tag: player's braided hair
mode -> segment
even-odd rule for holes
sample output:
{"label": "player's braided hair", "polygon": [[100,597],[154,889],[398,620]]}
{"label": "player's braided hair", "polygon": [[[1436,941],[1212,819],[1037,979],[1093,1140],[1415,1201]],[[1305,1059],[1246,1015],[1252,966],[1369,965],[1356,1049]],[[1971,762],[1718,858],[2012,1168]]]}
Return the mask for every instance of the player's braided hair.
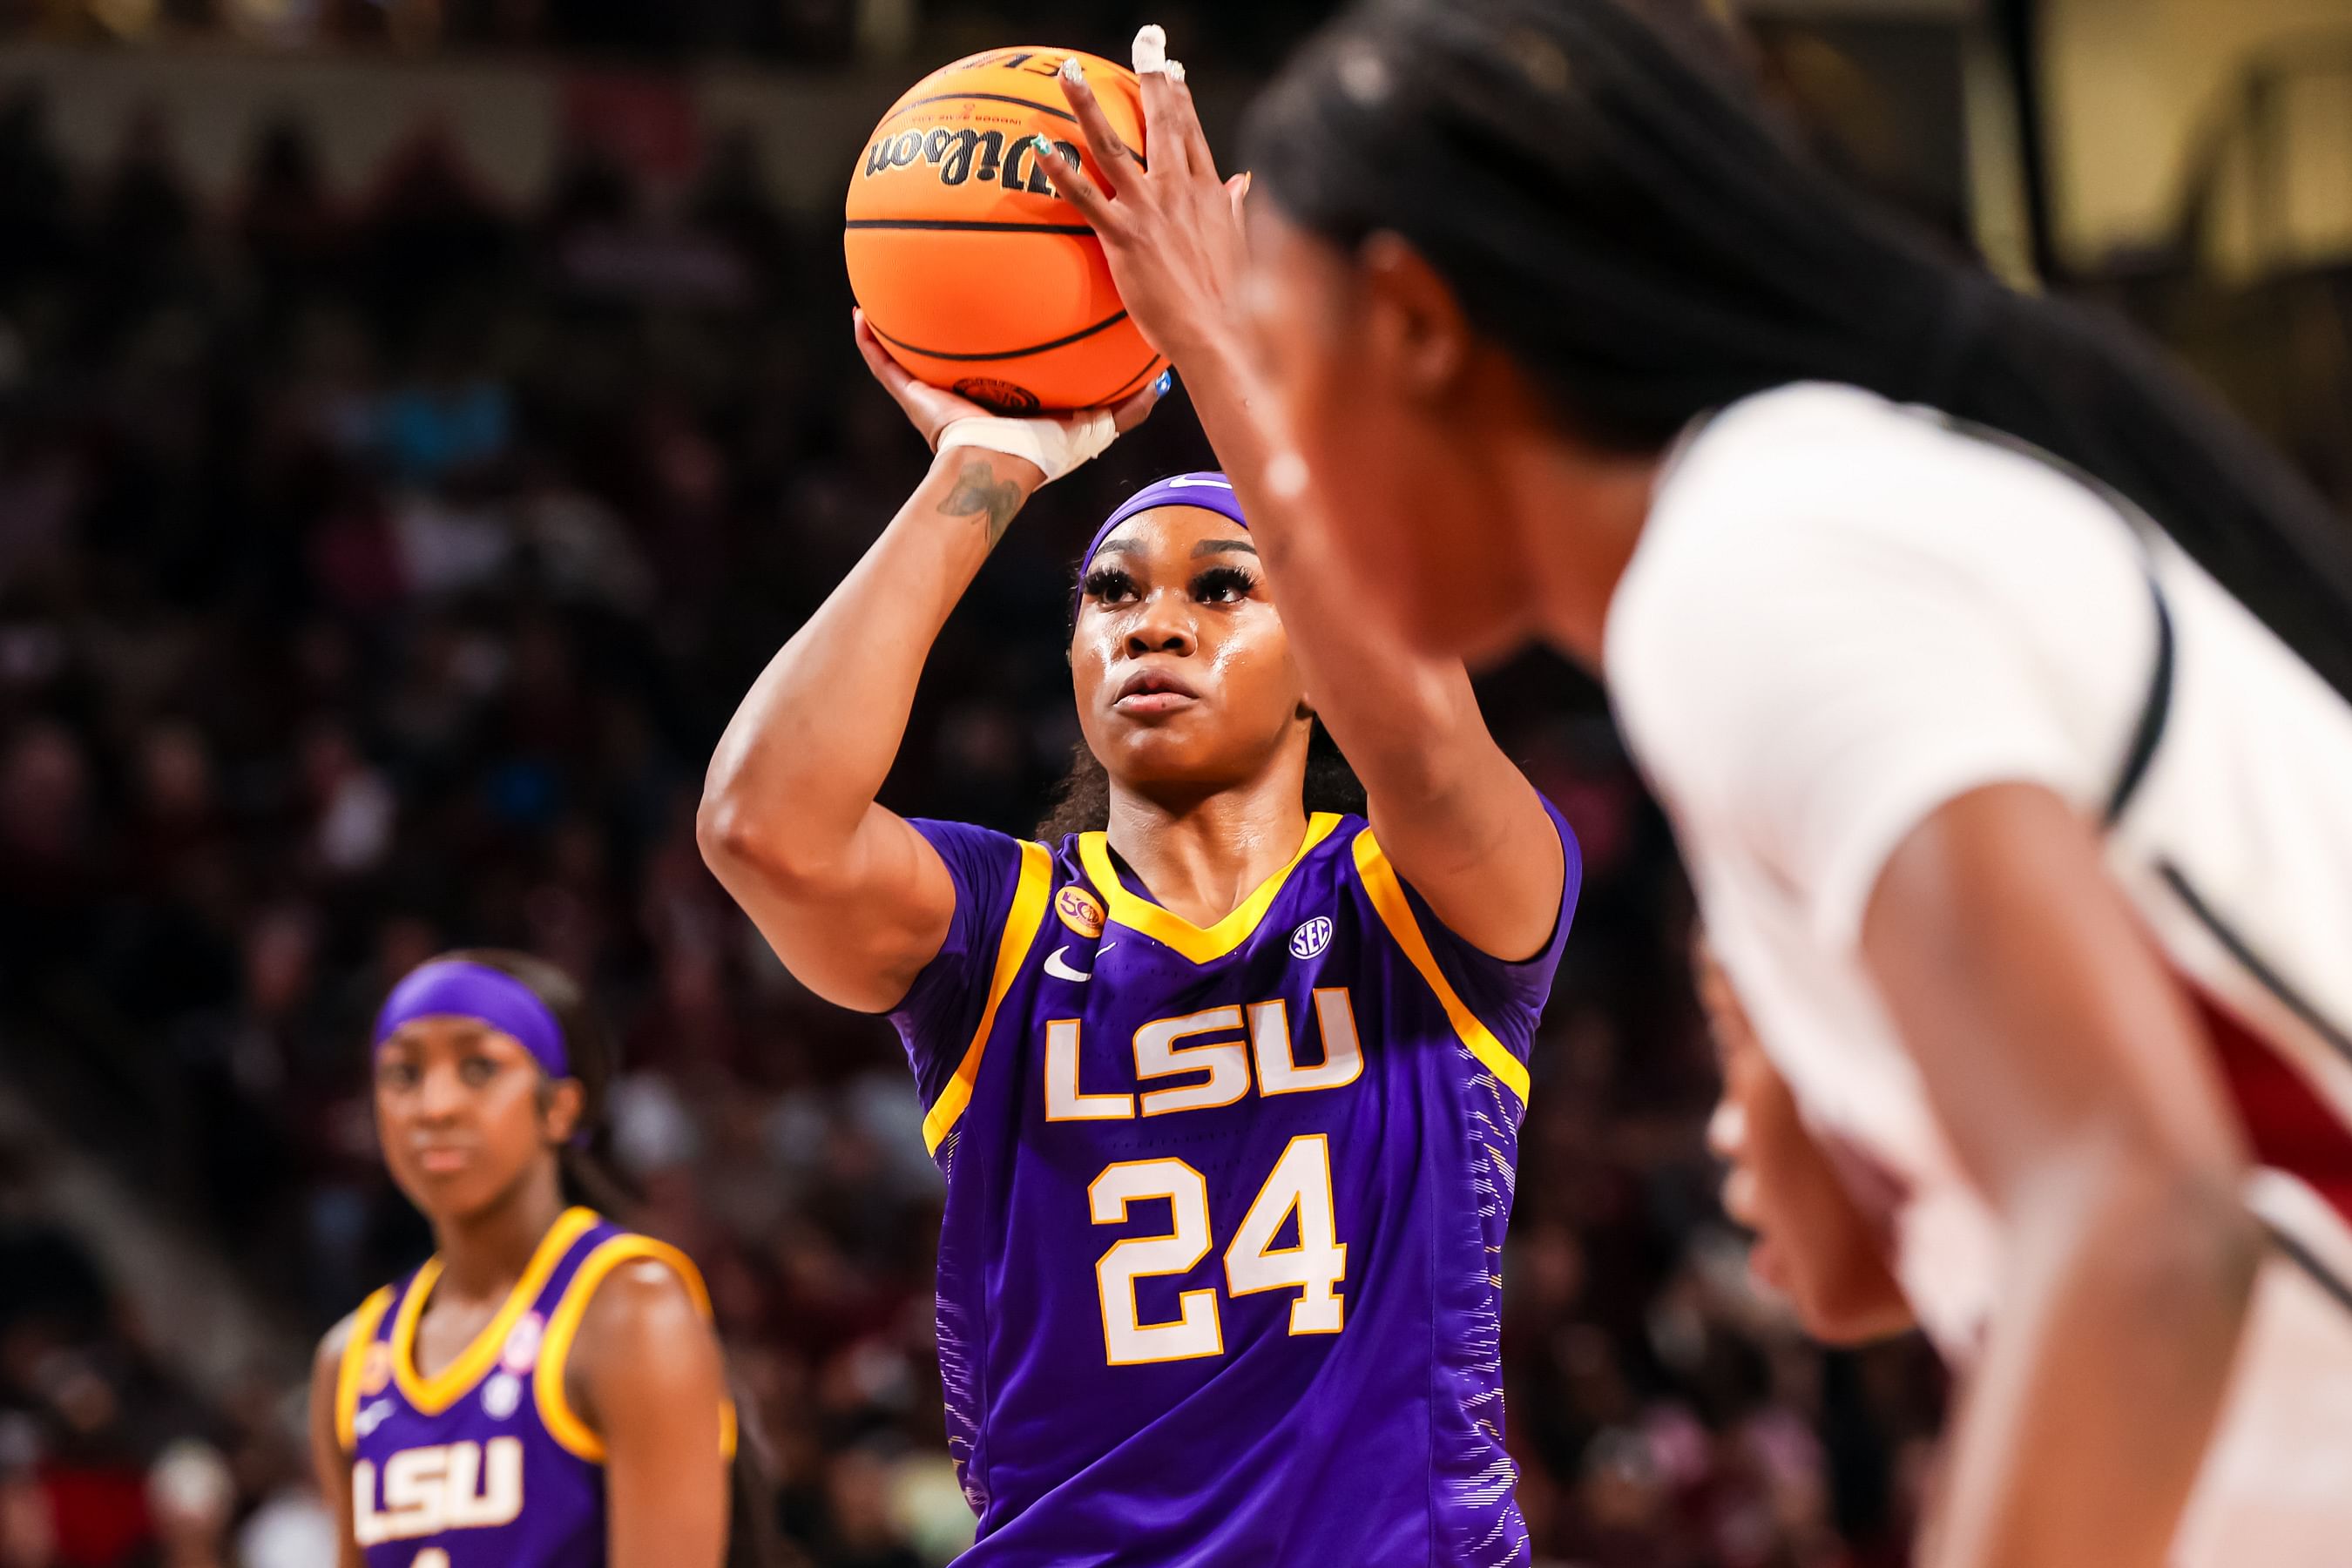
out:
{"label": "player's braided hair", "polygon": [[[528,987],[552,1014],[562,1032],[571,1074],[583,1086],[582,1141],[567,1146],[559,1154],[565,1201],[588,1206],[624,1225],[637,1201],[630,1184],[618,1174],[613,1157],[608,1099],[618,1059],[610,1033],[603,1026],[580,985],[562,968],[529,954],[504,949],[471,949],[443,953],[439,959],[475,963],[505,973]],[[751,1421],[739,1419],[739,1435],[730,1475],[730,1521],[727,1568],[772,1568],[780,1562],[769,1484],[761,1470]],[[740,1417],[750,1410],[742,1389],[730,1388]]]}
{"label": "player's braided hair", "polygon": [[1245,153],[1257,184],[1296,223],[1345,248],[1383,230],[1402,236],[1449,281],[1465,314],[1546,390],[1562,419],[1585,438],[1633,450],[1656,450],[1697,416],[1759,391],[1809,379],[1845,383],[2005,432],[2084,470],[2126,497],[2352,700],[2352,541],[2328,504],[2253,434],[2204,396],[2135,333],[2078,307],[2015,294],[1952,259],[1814,166],[1767,123],[1720,49],[1691,36],[1690,8],[1656,0],[1363,0],[1296,59],[1255,109]]}

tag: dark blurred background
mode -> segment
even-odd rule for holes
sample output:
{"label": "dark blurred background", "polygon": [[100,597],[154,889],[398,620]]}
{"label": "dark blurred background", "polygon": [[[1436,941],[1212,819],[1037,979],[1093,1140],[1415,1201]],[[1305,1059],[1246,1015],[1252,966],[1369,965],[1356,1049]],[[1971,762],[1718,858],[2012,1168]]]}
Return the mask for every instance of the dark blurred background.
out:
{"label": "dark blurred background", "polygon": [[[707,752],[751,675],[855,560],[922,468],[922,448],[854,358],[835,222],[855,150],[884,105],[931,65],[1010,41],[1074,43],[1117,58],[1137,21],[1163,21],[1220,129],[1325,5],[1189,0],[0,0],[0,1568],[292,1568],[332,1560],[302,1462],[300,1379],[315,1335],[427,1248],[421,1225],[380,1175],[363,1090],[364,1024],[393,976],[457,942],[526,946],[586,977],[625,1046],[618,1145],[646,1202],[632,1222],[685,1246],[707,1270],[794,1552],[821,1568],[910,1568],[946,1562],[971,1532],[942,1447],[929,1295],[940,1190],[896,1040],[799,991],[701,868],[691,820]],[[1904,1563],[1943,1391],[1916,1342],[1825,1355],[1748,1286],[1702,1140],[1714,1075],[1685,981],[1686,901],[1668,840],[1583,678],[1535,656],[1486,679],[1493,725],[1580,833],[1590,879],[1538,1058],[1506,1279],[1511,1437],[1540,1563],[1601,1568],[1862,1568]],[[2352,276],[2352,0],[1783,0],[1736,18],[1777,110],[1841,170],[2009,274],[2099,299],[2161,334],[2341,498],[2352,489],[2346,309]],[[1025,832],[1076,739],[1061,647],[1069,555],[1118,496],[1208,456],[1181,400],[1025,513],[942,639],[888,802]]]}

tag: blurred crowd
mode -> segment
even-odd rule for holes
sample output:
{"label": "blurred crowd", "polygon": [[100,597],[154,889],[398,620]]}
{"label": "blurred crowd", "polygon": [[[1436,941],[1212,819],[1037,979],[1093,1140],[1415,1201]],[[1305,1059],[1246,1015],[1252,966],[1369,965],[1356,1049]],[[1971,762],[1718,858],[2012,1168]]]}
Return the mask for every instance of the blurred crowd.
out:
{"label": "blurred crowd", "polygon": [[0,0],[0,31],[61,42],[152,41],[161,38],[228,38],[260,47],[390,48],[411,52],[445,47],[506,50],[547,48],[625,50],[635,58],[685,50],[723,49],[801,61],[834,63],[847,58],[856,45],[859,0],[668,0],[663,5],[633,4],[630,0]]}
{"label": "blurred crowd", "polygon": [[1317,0],[0,0],[0,35],[61,42],[229,41],[258,48],[397,51],[548,52],[625,58],[633,63],[724,55],[803,66],[838,66],[855,58],[887,57],[927,46],[941,58],[1019,36],[1126,37],[1143,21],[1159,21],[1179,36],[1215,36],[1223,58],[1265,65],[1305,19],[1329,8]]}
{"label": "blurred crowd", "polygon": [[[708,750],[752,674],[856,559],[922,468],[922,446],[855,360],[835,239],[771,208],[747,142],[724,142],[679,207],[656,212],[622,172],[580,152],[531,211],[488,200],[450,145],[421,137],[356,201],[331,198],[299,126],[263,138],[233,204],[199,205],[176,172],[170,125],[142,122],[100,178],[70,178],[50,150],[40,103],[0,104],[0,1073],[61,1135],[236,1269],[294,1360],[200,1392],[167,1318],[133,1302],[33,1198],[39,1174],[0,1144],[0,1568],[276,1568],[326,1561],[303,1461],[300,1348],[372,1288],[418,1262],[426,1238],[378,1169],[364,1089],[364,1024],[392,978],[446,945],[527,947],[587,978],[624,1049],[614,1146],[644,1202],[627,1220],[685,1246],[707,1271],[792,1552],[810,1568],[917,1568],[951,1557],[971,1526],[947,1466],[930,1340],[931,1257],[940,1194],[899,1049],[887,1026],[821,1005],[784,975],[699,863],[691,822]],[[1582,838],[1587,891],[1536,1062],[1506,1278],[1510,1435],[1538,1563],[1590,1568],[1892,1568],[1916,1512],[1942,1394],[1930,1358],[1910,1341],[1853,1355],[1811,1349],[1749,1285],[1702,1139],[1714,1074],[1686,982],[1685,902],[1668,844],[1586,683],[1556,663],[1530,659],[1484,683],[1494,726]],[[1062,651],[1071,552],[1128,489],[1209,458],[1180,396],[1103,460],[1048,492],[1016,524],[937,649],[888,803],[1026,832],[1077,739]]]}

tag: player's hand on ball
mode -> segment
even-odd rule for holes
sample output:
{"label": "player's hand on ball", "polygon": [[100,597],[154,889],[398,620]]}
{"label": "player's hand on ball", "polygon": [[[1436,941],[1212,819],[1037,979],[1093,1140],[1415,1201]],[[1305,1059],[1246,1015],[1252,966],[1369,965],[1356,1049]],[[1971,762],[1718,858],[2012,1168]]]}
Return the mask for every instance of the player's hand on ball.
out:
{"label": "player's hand on ball", "polygon": [[1076,162],[1057,157],[1052,166],[1055,186],[1095,227],[1123,302],[1150,345],[1182,368],[1234,320],[1234,300],[1244,255],[1243,201],[1250,178],[1244,174],[1221,182],[1180,62],[1164,60],[1164,34],[1155,26],[1138,33],[1136,54],[1150,156],[1148,169],[1114,130],[1074,58],[1064,65],[1061,84],[1093,156],[1113,190],[1108,195]]}
{"label": "player's hand on ball", "polygon": [[[872,374],[898,405],[934,453],[943,443],[980,446],[1034,462],[1047,483],[1097,455],[1118,437],[1145,421],[1171,384],[1166,374],[1111,408],[1021,417],[1003,416],[960,395],[917,379],[887,351],[860,310],[853,312],[854,339]],[[961,424],[971,439],[959,442],[950,433]]]}
{"label": "player's hand on ball", "polygon": [[950,424],[961,419],[990,416],[990,410],[955,393],[918,380],[887,353],[860,309],[853,311],[854,334],[858,350],[874,376],[898,405],[931,449],[936,450],[940,435]]}

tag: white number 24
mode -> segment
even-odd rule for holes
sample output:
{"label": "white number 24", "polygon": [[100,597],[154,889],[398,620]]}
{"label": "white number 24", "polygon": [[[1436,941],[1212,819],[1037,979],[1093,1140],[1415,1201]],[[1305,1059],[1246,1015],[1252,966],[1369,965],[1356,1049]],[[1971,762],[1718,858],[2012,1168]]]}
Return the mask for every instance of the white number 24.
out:
{"label": "white number 24", "polygon": [[[1121,1239],[1106,1251],[1097,1267],[1108,1362],[1114,1365],[1139,1364],[1223,1354],[1221,1310],[1214,1289],[1181,1291],[1176,1321],[1156,1323],[1140,1322],[1134,1283],[1140,1279],[1187,1273],[1205,1257],[1213,1242],[1205,1179],[1180,1158],[1158,1158],[1113,1163],[1087,1189],[1092,1220],[1097,1225],[1124,1224],[1131,1203],[1164,1199],[1171,1204],[1172,1229],[1169,1235]],[[1301,1292],[1290,1306],[1288,1332],[1293,1335],[1339,1333],[1344,1323],[1344,1302],[1337,1289],[1344,1279],[1348,1247],[1336,1238],[1328,1136],[1317,1134],[1293,1137],[1246,1213],[1223,1254],[1227,1293],[1237,1296],[1289,1288]],[[1297,1217],[1297,1245],[1277,1248],[1273,1244],[1294,1210]]]}

